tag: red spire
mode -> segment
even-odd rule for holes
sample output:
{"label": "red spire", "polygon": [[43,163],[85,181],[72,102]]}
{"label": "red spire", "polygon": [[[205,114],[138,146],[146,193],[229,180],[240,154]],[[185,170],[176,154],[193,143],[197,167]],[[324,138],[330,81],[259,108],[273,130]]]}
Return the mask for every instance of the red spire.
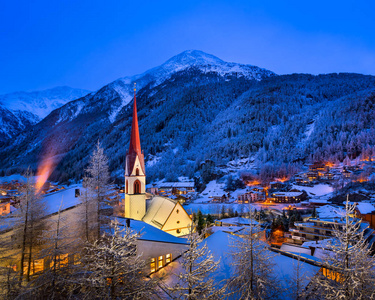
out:
{"label": "red spire", "polygon": [[137,110],[136,99],[136,87],[135,89],[136,84],[134,82],[134,94],[133,115],[131,133],[130,143],[129,150],[126,156],[126,176],[128,176],[132,173],[137,156],[142,167],[143,173],[144,175],[145,173],[144,156],[142,152],[140,142],[140,138],[138,124]]}
{"label": "red spire", "polygon": [[141,154],[141,150],[140,139],[138,124],[137,110],[136,99],[136,87],[135,89],[136,84],[134,82],[134,95],[133,114],[132,125],[130,142],[129,153],[128,151],[129,154],[133,153],[137,153],[139,155]]}

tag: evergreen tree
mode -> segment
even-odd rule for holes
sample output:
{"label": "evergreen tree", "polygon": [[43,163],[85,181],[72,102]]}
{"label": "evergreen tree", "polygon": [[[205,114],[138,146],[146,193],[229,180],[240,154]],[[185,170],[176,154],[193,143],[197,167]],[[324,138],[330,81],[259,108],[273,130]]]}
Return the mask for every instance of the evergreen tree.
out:
{"label": "evergreen tree", "polygon": [[197,215],[196,229],[199,234],[202,234],[202,230],[204,229],[205,225],[205,221],[201,211],[199,209]]}
{"label": "evergreen tree", "polygon": [[214,223],[214,219],[211,214],[208,214],[206,218],[206,224],[209,225],[213,224]]}
{"label": "evergreen tree", "polygon": [[116,221],[111,224],[111,229],[109,233],[104,233],[100,240],[96,240],[93,244],[88,244],[85,248],[84,255],[81,260],[84,275],[81,279],[81,285],[80,294],[86,299],[152,299],[155,287],[152,279],[145,279],[145,262],[143,258],[137,254],[137,245],[138,234],[133,232],[130,228],[120,229],[119,225]]}
{"label": "evergreen tree", "polygon": [[360,220],[349,217],[354,214],[355,206],[349,205],[349,198],[347,196],[345,222],[342,228],[335,227],[333,231],[333,239],[329,240],[326,249],[328,249],[324,258],[324,271],[313,278],[310,290],[310,297],[318,299],[373,299],[375,296],[375,258],[371,254],[371,250],[368,246]]}
{"label": "evergreen tree", "polygon": [[108,160],[104,153],[103,149],[98,142],[96,147],[91,157],[89,165],[86,170],[87,174],[87,186],[89,190],[89,194],[94,205],[94,215],[95,239],[101,238],[104,226],[108,223],[108,219],[104,212],[105,207],[107,203],[105,198],[108,194],[110,190],[109,182],[110,178],[108,164]]}
{"label": "evergreen tree", "polygon": [[273,256],[268,248],[267,244],[260,240],[261,228],[259,224],[255,225],[250,222],[250,225],[244,234],[240,238],[235,240],[232,245],[233,249],[231,254],[233,258],[233,265],[235,269],[233,276],[230,281],[229,285],[236,299],[278,299],[280,291],[280,286],[276,279],[273,269],[274,265],[272,259]]}
{"label": "evergreen tree", "polygon": [[201,236],[198,232],[194,232],[191,228],[188,238],[189,244],[187,251],[182,256],[181,265],[183,271],[177,274],[178,280],[177,284],[169,288],[173,296],[173,299],[197,300],[202,299],[222,299],[224,294],[224,289],[215,285],[213,277],[220,261],[215,261],[213,256],[208,249],[207,245],[203,243],[204,231]]}

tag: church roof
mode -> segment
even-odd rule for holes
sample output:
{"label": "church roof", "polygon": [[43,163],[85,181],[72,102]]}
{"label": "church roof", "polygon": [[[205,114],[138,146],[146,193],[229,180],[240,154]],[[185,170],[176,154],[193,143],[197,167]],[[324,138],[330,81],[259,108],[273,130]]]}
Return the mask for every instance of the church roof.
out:
{"label": "church roof", "polygon": [[[131,219],[130,222],[130,228],[138,233],[142,234],[138,239],[140,240],[160,242],[168,243],[181,244],[187,244],[187,239],[174,236],[155,227],[150,225],[145,222]],[[126,218],[116,217],[117,220],[124,226],[126,226]]]}
{"label": "church roof", "polygon": [[158,196],[154,196],[150,202],[150,204],[145,215],[142,220],[147,223],[152,225],[160,229],[161,229],[167,220],[175,206],[177,202],[171,199],[164,197]]}
{"label": "church roof", "polygon": [[139,131],[138,122],[137,112],[136,95],[136,90],[134,87],[134,89],[133,115],[131,133],[130,141],[129,150],[127,154],[126,161],[127,174],[130,174],[133,170],[136,159],[137,155],[138,157],[142,167],[143,173],[145,174],[144,156],[143,155],[141,148]]}

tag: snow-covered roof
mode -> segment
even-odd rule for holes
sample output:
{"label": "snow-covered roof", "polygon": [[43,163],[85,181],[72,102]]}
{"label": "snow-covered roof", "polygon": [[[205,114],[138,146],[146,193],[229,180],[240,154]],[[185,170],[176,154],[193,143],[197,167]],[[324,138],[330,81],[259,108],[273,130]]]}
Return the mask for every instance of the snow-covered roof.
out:
{"label": "snow-covered roof", "polygon": [[154,196],[151,200],[149,206],[145,215],[142,220],[147,223],[157,227],[157,228],[161,229],[167,220],[177,202],[169,198],[158,196]]}
{"label": "snow-covered roof", "polygon": [[375,211],[375,206],[373,204],[369,203],[359,202],[360,203],[356,203],[356,209],[362,214],[369,214]]}
{"label": "snow-covered roof", "polygon": [[52,214],[58,212],[60,207],[62,201],[62,209],[64,210],[79,204],[79,198],[75,196],[75,189],[79,189],[83,187],[80,185],[74,185],[67,188],[44,196],[44,199],[46,203],[47,209],[48,214]]}
{"label": "snow-covered roof", "polygon": [[225,224],[238,225],[247,225],[254,224],[254,225],[258,224],[258,222],[252,219],[245,218],[239,217],[235,217],[231,218],[226,218],[218,220],[216,220]]}
{"label": "snow-covered roof", "polygon": [[[142,221],[130,219],[130,228],[136,232],[141,234],[139,240],[151,241],[168,243],[183,244],[189,244],[186,238],[177,237],[172,235],[157,228]],[[126,218],[116,217],[119,223],[126,227]]]}
{"label": "snow-covered roof", "polygon": [[330,205],[324,205],[324,206],[317,208],[316,209],[317,212],[319,216],[319,218],[323,219],[326,218],[336,218],[341,217],[345,215],[345,210],[341,208],[332,206]]}
{"label": "snow-covered roof", "polygon": [[246,227],[240,226],[213,226],[208,229],[210,230],[214,233],[221,231],[229,233],[236,233],[243,230]]}

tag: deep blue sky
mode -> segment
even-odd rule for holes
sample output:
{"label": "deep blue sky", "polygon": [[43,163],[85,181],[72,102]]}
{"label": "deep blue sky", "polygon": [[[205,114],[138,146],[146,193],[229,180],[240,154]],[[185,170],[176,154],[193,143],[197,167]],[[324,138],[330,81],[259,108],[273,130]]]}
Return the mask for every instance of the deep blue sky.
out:
{"label": "deep blue sky", "polygon": [[0,93],[4,93],[22,90],[36,90],[62,85],[95,90],[117,78],[143,72],[162,63],[170,57],[188,49],[198,49],[215,55],[224,60],[257,65],[281,74],[300,72],[308,73],[353,72],[375,75],[375,1],[339,1],[327,0],[323,1],[251,0],[208,1],[180,0],[168,1],[159,0],[149,1],[42,0],[8,1],[2,0],[0,11]]}

